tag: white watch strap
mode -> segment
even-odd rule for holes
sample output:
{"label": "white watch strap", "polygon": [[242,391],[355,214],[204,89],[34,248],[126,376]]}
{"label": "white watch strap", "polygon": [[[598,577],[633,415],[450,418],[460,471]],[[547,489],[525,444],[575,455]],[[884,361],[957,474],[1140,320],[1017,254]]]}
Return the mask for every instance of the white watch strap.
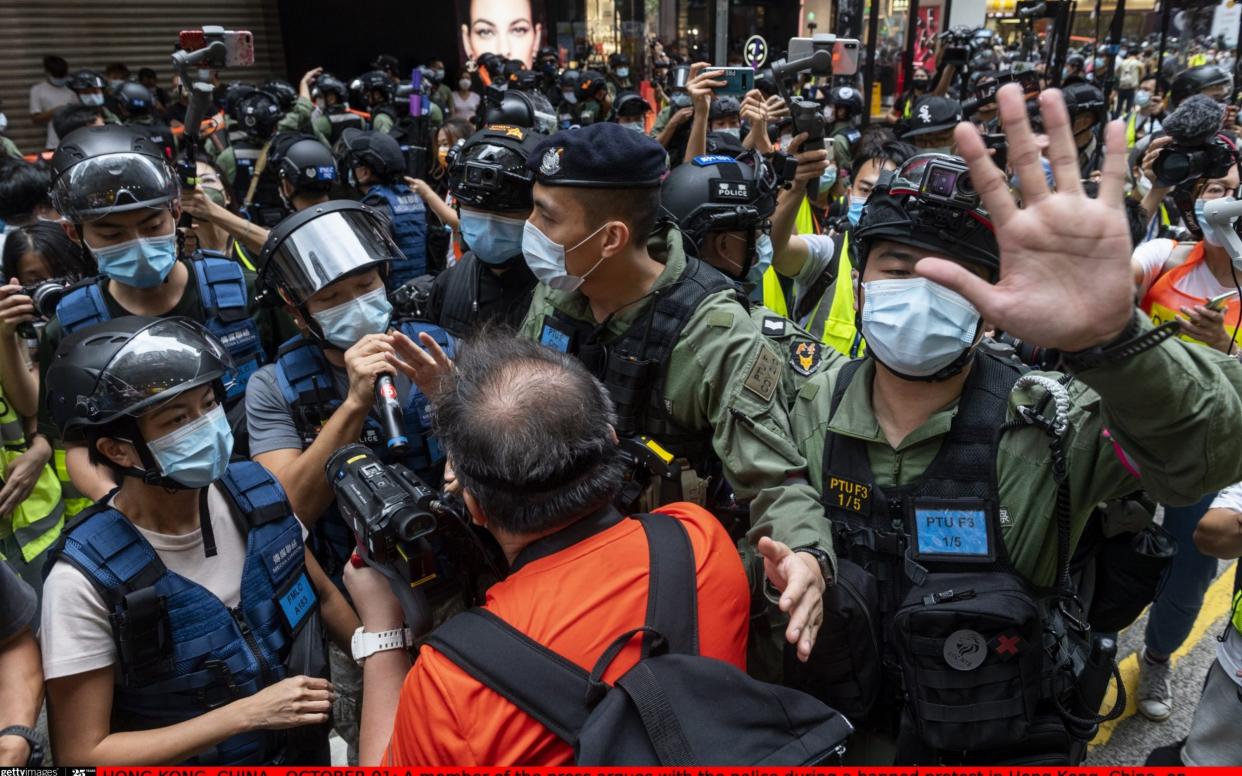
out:
{"label": "white watch strap", "polygon": [[355,661],[361,661],[378,652],[404,648],[408,646],[413,641],[411,631],[407,628],[396,629],[375,633],[366,632],[360,627],[355,632],[351,641],[352,655]]}

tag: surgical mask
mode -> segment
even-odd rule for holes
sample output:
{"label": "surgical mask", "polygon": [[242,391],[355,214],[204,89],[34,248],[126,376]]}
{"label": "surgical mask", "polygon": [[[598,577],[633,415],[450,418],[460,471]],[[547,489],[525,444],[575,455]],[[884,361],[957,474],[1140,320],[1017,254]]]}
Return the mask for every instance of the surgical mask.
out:
{"label": "surgical mask", "polygon": [[324,337],[331,345],[343,351],[350,348],[366,335],[383,333],[388,329],[393,309],[387,298],[386,289],[383,286],[343,303],[311,315],[323,331]]}
{"label": "surgical mask", "polygon": [[834,166],[829,166],[824,172],[819,180],[819,189],[822,191],[829,189],[836,183],[837,177],[837,168]]}
{"label": "surgical mask", "polygon": [[460,229],[462,236],[472,252],[484,263],[494,265],[502,264],[522,252],[525,219],[505,217],[489,213],[461,210],[460,215]]}
{"label": "surgical mask", "polygon": [[1094,68],[1097,70],[1103,69],[1106,65],[1106,61],[1103,57],[1099,57],[1094,59]]}
{"label": "surgical mask", "polygon": [[1140,89],[1135,92],[1134,99],[1135,105],[1140,108],[1145,107],[1150,103],[1151,95],[1149,91]]}
{"label": "surgical mask", "polygon": [[104,97],[102,93],[93,93],[89,94],[83,94],[79,95],[80,103],[91,106],[100,106],[104,104]]}
{"label": "surgical mask", "polygon": [[[1209,201],[1199,197],[1195,202],[1194,210],[1196,219],[1205,241],[1212,246],[1219,247],[1225,243],[1220,231],[1220,227],[1209,222],[1205,215],[1205,205]],[[1235,198],[1231,196],[1222,198],[1226,201],[1231,201]],[[1236,222],[1236,218],[1230,220],[1231,225]]]}
{"label": "surgical mask", "polygon": [[883,364],[898,374],[913,377],[929,377],[948,367],[973,345],[980,319],[979,313],[964,297],[925,278],[874,281],[863,283],[864,299],[861,323],[868,350]]}
{"label": "surgical mask", "polygon": [[527,221],[524,227],[522,250],[528,266],[539,281],[555,290],[570,292],[577,290],[585,280],[603,262],[603,255],[581,276],[570,275],[567,271],[566,255],[597,235],[608,223],[603,224],[593,232],[568,249],[548,237],[531,222]]}
{"label": "surgical mask", "polygon": [[740,139],[740,128],[734,127],[726,127],[715,131],[722,134],[727,135],[736,139]]}
{"label": "surgical mask", "polygon": [[[752,286],[758,286],[762,281],[765,273],[771,265],[774,253],[770,235],[764,233],[756,236],[754,246],[755,256],[748,269],[743,282]],[[726,237],[744,242],[746,238],[731,234],[726,234]],[[739,271],[741,266],[731,261],[727,262]]]}
{"label": "surgical mask", "polygon": [[640,132],[640,133],[644,131],[644,126],[643,122],[639,121],[640,122],[634,122],[622,124],[622,126],[630,130]]}
{"label": "surgical mask", "polygon": [[848,219],[853,226],[857,226],[860,220],[866,201],[866,197],[850,197],[847,215]]}
{"label": "surgical mask", "polygon": [[471,81],[468,79],[460,79],[459,82],[459,88],[464,91],[470,89]]}
{"label": "surgical mask", "polygon": [[63,87],[68,83],[68,78],[66,77],[59,78],[48,76],[47,81],[52,85],[58,87]]}
{"label": "surgical mask", "polygon": [[577,101],[575,91],[562,91],[562,94],[564,101],[570,104],[576,104]]}
{"label": "surgical mask", "polygon": [[164,476],[190,488],[206,487],[223,476],[228,465],[233,448],[234,440],[223,406],[218,405],[203,416],[163,436],[148,442],[147,446]]}
{"label": "surgical mask", "polygon": [[8,124],[8,120],[6,115],[2,112],[0,112],[0,133],[3,133],[7,128]]}
{"label": "surgical mask", "polygon": [[627,67],[618,67],[615,72],[616,76],[623,79],[629,77],[630,69]]}
{"label": "surgical mask", "polygon": [[126,83],[125,79],[114,79],[109,81],[109,84],[112,89],[118,89]]}
{"label": "surgical mask", "polygon": [[97,248],[86,244],[97,260],[99,272],[111,279],[128,286],[139,288],[153,288],[161,284],[168,276],[176,262],[176,241],[175,232],[164,236],[145,238],[139,238],[114,245]]}
{"label": "surgical mask", "polygon": [[444,69],[435,69],[433,72],[433,76],[434,80],[438,82],[443,80],[446,74]]}

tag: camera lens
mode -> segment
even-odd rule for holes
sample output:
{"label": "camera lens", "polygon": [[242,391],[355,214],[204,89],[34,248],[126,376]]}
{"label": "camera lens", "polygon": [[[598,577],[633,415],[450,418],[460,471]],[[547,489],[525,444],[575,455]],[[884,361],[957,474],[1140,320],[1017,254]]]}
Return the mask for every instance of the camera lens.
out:
{"label": "camera lens", "polygon": [[41,284],[35,288],[31,296],[33,305],[42,317],[50,319],[55,316],[57,306],[65,294],[67,288],[64,284],[54,281],[49,281]]}
{"label": "camera lens", "polygon": [[969,173],[962,173],[957,180],[957,191],[963,195],[973,197],[976,193]]}
{"label": "camera lens", "polygon": [[1157,179],[1157,183],[1163,186],[1174,186],[1201,176],[1205,164],[1204,153],[1199,150],[1190,150],[1170,148],[1160,154],[1153,166]]}
{"label": "camera lens", "polygon": [[950,197],[954,192],[957,181],[959,175],[957,171],[941,168],[932,168],[927,185],[928,192],[936,196],[943,197]]}

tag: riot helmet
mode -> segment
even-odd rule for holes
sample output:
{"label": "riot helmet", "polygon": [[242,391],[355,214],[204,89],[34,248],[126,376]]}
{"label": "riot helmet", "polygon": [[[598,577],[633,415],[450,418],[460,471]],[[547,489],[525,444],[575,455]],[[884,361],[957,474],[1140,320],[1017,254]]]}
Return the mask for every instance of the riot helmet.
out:
{"label": "riot helmet", "polygon": [[1189,97],[1209,91],[1220,92],[1224,98],[1219,100],[1215,94],[1209,95],[1221,102],[1227,99],[1232,88],[1232,77],[1226,70],[1216,65],[1204,65],[1187,69],[1174,78],[1170,89],[1173,108]]}
{"label": "riot helmet", "polygon": [[293,109],[298,95],[296,88],[288,82],[280,79],[270,79],[262,84],[258,89],[272,96],[276,99],[282,113],[287,113]]}
{"label": "riot helmet", "polygon": [[529,211],[533,205],[532,196],[534,173],[525,166],[538,145],[546,138],[527,128],[503,125],[487,126],[465,140],[453,153],[449,169],[450,192],[458,202],[476,209],[499,212],[510,211]]}
{"label": "riot helmet", "polygon": [[392,102],[395,97],[397,85],[391,76],[382,71],[376,70],[361,74],[350,83],[351,104],[361,106],[374,107]]}
{"label": "riot helmet", "polygon": [[79,128],[62,139],[51,160],[53,176],[51,195],[56,210],[72,223],[79,224],[115,213],[147,208],[168,208],[179,199],[180,187],[160,148],[144,134],[122,125],[106,125]]}
{"label": "riot helmet", "polygon": [[295,192],[328,193],[337,178],[336,162],[330,148],[315,136],[303,133],[278,136],[280,143],[275,139],[269,157],[275,156],[279,180],[291,182]]}
{"label": "riot helmet", "polygon": [[282,118],[280,110],[275,98],[265,92],[257,90],[238,100],[231,116],[248,136],[263,140],[269,138]]}
{"label": "riot helmet", "polygon": [[117,104],[126,117],[134,118],[138,116],[151,115],[154,107],[154,99],[149,89],[137,82],[125,81],[113,92]]}
{"label": "riot helmet", "polygon": [[557,115],[545,96],[537,92],[530,92],[511,89],[499,90],[490,86],[484,109],[484,125],[499,124],[521,126],[545,134],[551,134],[557,130]]}

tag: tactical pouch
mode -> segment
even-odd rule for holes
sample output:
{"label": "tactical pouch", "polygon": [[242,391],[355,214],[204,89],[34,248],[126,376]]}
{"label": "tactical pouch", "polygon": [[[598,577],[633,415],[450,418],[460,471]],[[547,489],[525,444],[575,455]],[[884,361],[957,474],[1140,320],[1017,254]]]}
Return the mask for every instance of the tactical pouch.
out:
{"label": "tactical pouch", "polygon": [[641,428],[642,417],[650,401],[650,389],[660,366],[653,361],[634,357],[609,349],[607,356],[606,370],[603,381],[607,387],[614,404],[617,415],[617,433],[623,435],[638,433]]}
{"label": "tactical pouch", "polygon": [[1009,747],[1025,739],[1034,715],[1041,682],[1041,630],[1038,607],[1018,577],[991,569],[979,572],[931,574],[911,589],[893,618],[891,638],[901,666],[909,713],[919,739],[926,745],[939,750],[968,751]]}
{"label": "tactical pouch", "polygon": [[786,680],[788,684],[816,696],[857,724],[864,719],[875,703],[882,685],[879,624],[880,596],[878,580],[859,565],[839,557],[836,581],[824,594],[824,621],[810,659],[805,664],[798,660],[794,646],[786,644],[785,655]]}
{"label": "tactical pouch", "polygon": [[1178,549],[1176,539],[1160,526],[1153,523],[1138,533],[1125,533],[1103,540],[1096,555],[1095,569],[1096,573],[1095,590],[1091,600],[1089,618],[1094,631],[1104,633],[1115,633],[1133,623],[1147,606],[1153,602],[1164,585],[1170,565]]}

